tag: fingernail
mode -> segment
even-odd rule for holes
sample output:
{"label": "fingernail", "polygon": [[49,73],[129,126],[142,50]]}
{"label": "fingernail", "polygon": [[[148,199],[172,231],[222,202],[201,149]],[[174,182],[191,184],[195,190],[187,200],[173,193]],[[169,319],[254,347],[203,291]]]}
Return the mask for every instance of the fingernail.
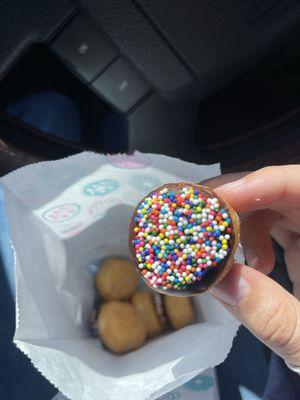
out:
{"label": "fingernail", "polygon": [[214,297],[223,302],[231,306],[237,306],[241,304],[248,295],[250,291],[250,287],[248,283],[244,277],[240,275],[234,274],[229,273],[219,284],[211,289],[210,292]]}
{"label": "fingernail", "polygon": [[257,268],[261,266],[262,265],[261,258],[257,251],[255,250],[244,248],[244,252],[246,261],[248,266],[255,268]]}

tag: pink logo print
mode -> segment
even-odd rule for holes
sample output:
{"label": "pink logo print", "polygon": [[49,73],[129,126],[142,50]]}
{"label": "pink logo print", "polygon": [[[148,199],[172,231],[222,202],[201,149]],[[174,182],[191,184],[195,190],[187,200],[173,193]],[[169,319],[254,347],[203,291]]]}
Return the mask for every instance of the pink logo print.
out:
{"label": "pink logo print", "polygon": [[117,155],[112,155],[108,156],[108,158],[112,164],[116,166],[117,167],[127,169],[136,169],[145,168],[151,164],[151,159],[147,156],[143,154],[137,154],[131,155],[123,154],[119,154]]}
{"label": "pink logo print", "polygon": [[80,207],[78,204],[74,203],[68,203],[70,204],[66,204],[58,206],[53,207],[47,210],[43,213],[43,217],[46,221],[54,223],[59,223],[68,221],[76,217],[80,211]]}

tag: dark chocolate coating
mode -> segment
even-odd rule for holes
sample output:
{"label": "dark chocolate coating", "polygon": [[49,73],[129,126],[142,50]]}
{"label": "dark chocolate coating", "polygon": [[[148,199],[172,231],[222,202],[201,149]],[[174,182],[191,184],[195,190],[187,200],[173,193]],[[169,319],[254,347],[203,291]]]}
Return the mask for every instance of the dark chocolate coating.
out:
{"label": "dark chocolate coating", "polygon": [[[178,183],[168,183],[157,188],[146,195],[137,205],[131,219],[129,231],[129,244],[130,254],[136,269],[147,285],[151,289],[166,295],[179,296],[194,296],[205,292],[224,278],[231,268],[233,263],[233,259],[239,240],[239,218],[236,212],[210,188],[195,184],[184,182]],[[195,282],[189,285],[187,289],[171,289],[165,290],[159,287],[155,288],[151,286],[140,272],[136,258],[134,245],[131,243],[134,239],[134,231],[135,223],[134,219],[136,215],[136,211],[145,198],[150,196],[154,193],[166,188],[171,191],[177,192],[185,187],[192,187],[197,190],[206,197],[214,197],[218,198],[221,207],[227,210],[232,222],[232,237],[228,243],[229,251],[227,256],[219,263],[217,267],[209,269],[200,281]]]}

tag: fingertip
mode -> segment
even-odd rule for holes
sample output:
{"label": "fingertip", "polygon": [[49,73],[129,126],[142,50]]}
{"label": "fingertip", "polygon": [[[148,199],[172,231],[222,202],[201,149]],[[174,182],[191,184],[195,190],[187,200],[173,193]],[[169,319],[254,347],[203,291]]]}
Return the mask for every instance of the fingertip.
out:
{"label": "fingertip", "polygon": [[273,269],[275,260],[272,242],[270,235],[270,230],[278,218],[278,214],[269,210],[265,210],[249,213],[243,221],[241,225],[241,242],[243,246],[247,265],[252,267],[268,275]]}
{"label": "fingertip", "polygon": [[262,247],[261,248],[257,248],[253,249],[249,248],[243,250],[245,251],[246,265],[255,269],[267,275],[270,274],[274,267],[275,261],[275,259],[274,254],[271,248],[267,249]]}

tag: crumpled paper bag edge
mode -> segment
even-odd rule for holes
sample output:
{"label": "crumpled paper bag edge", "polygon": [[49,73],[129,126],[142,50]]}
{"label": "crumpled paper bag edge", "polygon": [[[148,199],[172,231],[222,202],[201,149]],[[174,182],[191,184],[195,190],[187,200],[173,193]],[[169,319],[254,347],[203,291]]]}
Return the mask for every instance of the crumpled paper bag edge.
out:
{"label": "crumpled paper bag edge", "polygon": [[36,366],[28,354],[30,353],[26,348],[26,342],[21,341],[17,339],[13,339],[13,342],[20,351],[29,359],[32,366],[47,380],[60,392],[67,398],[70,399],[70,398],[65,391],[61,390],[54,382],[54,381],[47,376],[47,374],[45,374],[41,371],[37,365]]}
{"label": "crumpled paper bag edge", "polygon": [[[223,360],[216,365],[210,364],[204,368],[201,368],[201,372],[195,370],[189,373],[182,375],[180,379],[178,384],[174,387],[173,385],[174,381],[170,381],[169,383],[165,385],[167,389],[162,388],[157,391],[157,394],[153,393],[148,399],[154,400],[159,398],[181,386],[199,374],[200,375],[207,369],[216,367],[226,360],[232,348],[233,341],[237,335],[240,325],[239,321],[233,318],[227,325],[232,325],[232,331],[235,331],[235,333],[230,344],[228,344],[228,349],[224,356]],[[27,345],[26,341],[19,340],[14,338],[13,342],[20,351],[28,357],[31,363],[35,369],[57,389],[65,396],[69,399],[73,398],[72,397],[72,393],[68,393],[67,391],[63,390],[59,387],[53,379],[48,376],[48,373],[43,373],[37,363],[36,365],[30,356],[30,350],[27,349]],[[222,334],[219,331],[215,336],[222,338]],[[28,342],[32,346],[36,346],[33,344]],[[169,386],[173,387],[170,390]]]}
{"label": "crumpled paper bag edge", "polygon": [[53,381],[53,380],[46,376],[32,360],[29,354],[30,354],[26,347],[26,342],[19,340],[15,338],[15,334],[19,325],[20,319],[20,311],[18,305],[18,296],[17,263],[17,255],[12,242],[10,239],[10,245],[13,252],[14,258],[14,264],[15,286],[15,319],[16,317],[15,326],[15,330],[13,340],[13,342],[18,349],[28,358],[32,366],[46,379],[59,391],[66,397],[69,399],[68,395],[57,386]]}

